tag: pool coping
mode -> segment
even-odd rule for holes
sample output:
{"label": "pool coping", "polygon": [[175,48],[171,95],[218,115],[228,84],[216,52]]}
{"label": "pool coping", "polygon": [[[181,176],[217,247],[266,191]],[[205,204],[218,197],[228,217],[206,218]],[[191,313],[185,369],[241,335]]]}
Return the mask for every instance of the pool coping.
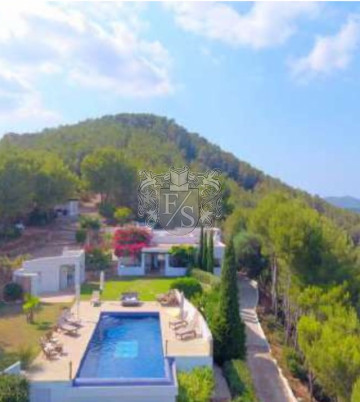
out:
{"label": "pool coping", "polygon": [[[175,383],[174,377],[175,369],[175,359],[167,356],[165,356],[163,345],[162,333],[161,316],[160,312],[152,311],[147,312],[145,311],[126,311],[122,312],[116,311],[104,311],[100,313],[98,321],[93,330],[83,354],[75,376],[72,380],[72,386],[77,387],[85,387],[114,386],[112,387],[121,386],[145,386],[174,385]],[[161,346],[164,362],[165,377],[155,378],[148,377],[140,378],[135,377],[133,378],[118,377],[114,378],[104,378],[94,377],[80,378],[78,376],[83,366],[84,361],[89,349],[91,342],[103,316],[113,315],[126,317],[127,316],[135,316],[139,317],[154,316],[158,317],[161,337]]]}

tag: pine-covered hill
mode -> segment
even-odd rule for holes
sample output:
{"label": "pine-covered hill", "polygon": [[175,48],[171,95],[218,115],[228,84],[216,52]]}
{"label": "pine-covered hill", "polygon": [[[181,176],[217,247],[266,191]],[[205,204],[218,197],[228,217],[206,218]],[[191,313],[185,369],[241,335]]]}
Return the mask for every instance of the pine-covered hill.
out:
{"label": "pine-covered hill", "polygon": [[129,157],[137,160],[147,168],[160,168],[165,166],[197,163],[202,168],[218,168],[236,181],[247,190],[253,190],[258,183],[264,181],[267,177],[262,172],[239,160],[232,154],[221,150],[218,146],[212,144],[202,137],[196,134],[190,133],[173,121],[166,118],[147,114],[120,114],[112,116],[105,116],[101,118],[88,120],[72,125],[61,126],[54,129],[47,129],[37,134],[6,134],[0,142],[0,147],[15,145],[25,148],[45,149],[55,152],[64,158],[75,171],[85,155],[97,148],[110,146],[124,150]]}
{"label": "pine-covered hill", "polygon": [[13,133],[6,134],[0,141],[0,152],[10,152],[13,147],[51,151],[60,156],[75,173],[80,174],[80,165],[85,156],[97,149],[105,147],[110,147],[122,150],[125,156],[134,163],[140,169],[153,169],[157,171],[167,170],[171,166],[178,167],[188,165],[195,169],[211,169],[218,168],[229,178],[228,186],[232,194],[232,201],[235,205],[249,207],[256,205],[258,199],[272,191],[281,190],[306,199],[310,205],[331,218],[339,225],[351,231],[355,227],[360,226],[360,216],[337,208],[330,205],[318,197],[312,197],[306,193],[286,185],[279,180],[269,176],[245,162],[241,161],[232,154],[211,143],[196,133],[190,133],[171,119],[149,114],[118,114],[95,119],[91,119],[72,125],[66,125],[36,133],[17,134]]}

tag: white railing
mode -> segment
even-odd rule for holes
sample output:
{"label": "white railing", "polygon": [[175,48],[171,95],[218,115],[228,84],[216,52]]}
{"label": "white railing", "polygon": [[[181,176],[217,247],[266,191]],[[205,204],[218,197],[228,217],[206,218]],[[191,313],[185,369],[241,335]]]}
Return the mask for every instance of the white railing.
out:
{"label": "white railing", "polygon": [[8,367],[1,372],[0,373],[1,374],[8,374],[17,375],[21,374],[21,363],[22,362],[18,361],[17,362]]}

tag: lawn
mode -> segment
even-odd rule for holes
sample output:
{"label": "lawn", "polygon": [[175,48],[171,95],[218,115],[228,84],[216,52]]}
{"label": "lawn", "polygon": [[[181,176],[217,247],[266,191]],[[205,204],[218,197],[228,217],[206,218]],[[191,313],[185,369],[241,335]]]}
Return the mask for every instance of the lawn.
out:
{"label": "lawn", "polygon": [[[118,300],[122,292],[138,292],[141,300],[146,301],[151,301],[155,300],[156,296],[161,293],[165,293],[170,289],[170,285],[175,280],[172,278],[147,278],[130,277],[106,281],[102,297],[103,300]],[[81,291],[82,299],[86,300],[90,298],[93,290],[99,290],[99,282],[91,282],[83,285]]]}
{"label": "lawn", "polygon": [[18,360],[21,355],[26,359],[30,360],[36,356],[40,350],[38,339],[55,324],[60,313],[63,307],[68,306],[67,304],[48,304],[42,303],[35,315],[35,324],[28,324],[22,311],[21,305],[6,305],[2,304],[0,307],[0,369],[4,368]]}

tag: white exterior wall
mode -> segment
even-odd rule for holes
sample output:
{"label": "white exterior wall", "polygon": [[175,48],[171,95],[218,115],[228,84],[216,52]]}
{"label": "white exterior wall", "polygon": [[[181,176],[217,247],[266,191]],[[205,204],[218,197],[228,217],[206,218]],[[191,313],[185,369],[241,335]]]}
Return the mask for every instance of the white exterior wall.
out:
{"label": "white exterior wall", "polygon": [[171,277],[184,276],[185,276],[187,272],[187,268],[181,267],[174,267],[170,266],[170,256],[171,255],[167,254],[165,256],[165,276]]}
{"label": "white exterior wall", "polygon": [[58,292],[61,288],[61,267],[66,265],[75,266],[75,285],[83,283],[85,279],[85,255],[84,251],[74,250],[65,250],[62,256],[42,258],[24,261],[21,269],[14,272],[14,277],[23,275],[26,276],[30,274],[37,275],[32,280],[32,286],[33,294],[38,294],[46,292]]}
{"label": "white exterior wall", "polygon": [[100,402],[98,401],[110,402],[176,402],[177,388],[177,384],[164,386],[108,386],[73,387],[71,382],[32,382],[30,390],[30,402]]}
{"label": "white exterior wall", "polygon": [[165,269],[165,276],[172,277],[185,276],[187,272],[187,268],[179,267],[173,267],[167,266]]}
{"label": "white exterior wall", "polygon": [[67,204],[67,208],[68,214],[70,217],[77,217],[79,213],[79,201],[77,200],[69,200]]}
{"label": "white exterior wall", "polygon": [[124,266],[119,264],[118,269],[118,275],[121,276],[144,276],[145,274],[145,269],[142,267],[141,266],[133,267]]}
{"label": "white exterior wall", "polygon": [[178,372],[179,371],[190,371],[197,367],[201,366],[208,367],[212,369],[213,365],[213,360],[212,356],[176,356],[175,359]]}

